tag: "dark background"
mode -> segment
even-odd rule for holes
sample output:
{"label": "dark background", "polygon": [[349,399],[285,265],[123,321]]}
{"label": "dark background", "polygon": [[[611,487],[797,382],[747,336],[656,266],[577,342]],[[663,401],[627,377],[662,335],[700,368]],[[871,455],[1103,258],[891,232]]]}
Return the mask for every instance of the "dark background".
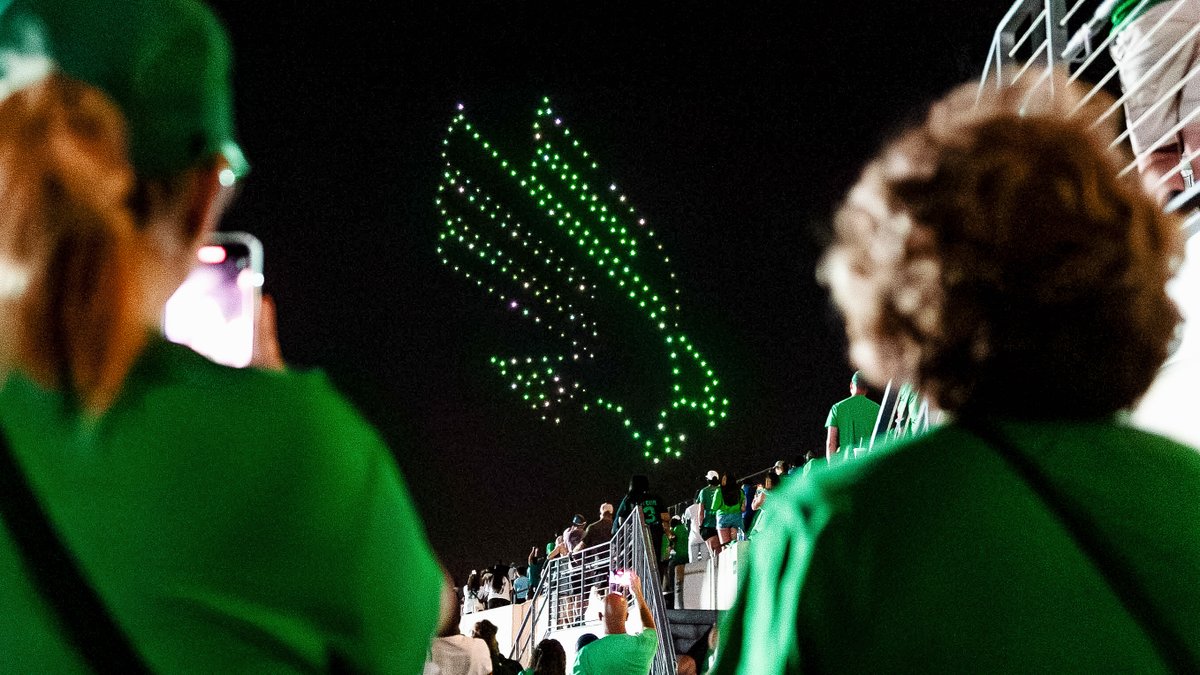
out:
{"label": "dark background", "polygon": [[[277,298],[284,355],[294,364],[324,368],[393,446],[434,546],[458,581],[473,567],[524,559],[533,544],[543,545],[579,511],[592,520],[601,501],[619,502],[631,474],[644,471],[669,503],[693,494],[709,468],[740,476],[822,445],[827,407],[845,395],[849,374],[838,320],[813,275],[832,210],[860,167],[890,132],[955,83],[977,78],[1006,2],[802,3],[492,3],[475,7],[445,3],[295,3],[279,12],[241,0],[215,3],[235,42],[240,139],[254,168],[223,229],[251,231],[265,243],[267,291]],[[527,148],[529,121],[543,94],[652,220],[680,278],[684,323],[723,379],[731,416],[716,432],[694,439],[679,460],[651,467],[614,426],[569,413],[560,427],[540,421],[487,368],[488,355],[505,352],[510,316],[441,264],[435,251],[439,222],[432,202],[440,173],[439,145],[457,102],[463,101],[475,123],[508,148]]]}

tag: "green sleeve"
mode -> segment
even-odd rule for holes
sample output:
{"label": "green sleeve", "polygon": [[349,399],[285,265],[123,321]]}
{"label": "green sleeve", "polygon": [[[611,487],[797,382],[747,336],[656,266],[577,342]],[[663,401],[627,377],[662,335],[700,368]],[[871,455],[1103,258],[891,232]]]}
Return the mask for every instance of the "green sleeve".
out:
{"label": "green sleeve", "polygon": [[826,428],[833,427],[837,426],[837,411],[838,407],[835,403],[835,405],[831,407],[825,425]]}
{"label": "green sleeve", "polygon": [[652,663],[659,646],[659,635],[656,629],[648,628],[642,631],[638,636],[639,645],[642,655],[645,659],[648,667]]}
{"label": "green sleeve", "polygon": [[747,571],[741,578],[735,606],[724,617],[720,631],[720,645],[714,672],[718,675],[772,675],[799,672],[812,655],[801,653],[803,634],[806,644],[812,612],[817,611],[822,625],[845,630],[846,626],[836,604],[818,608],[801,592],[809,590],[808,577],[816,561],[823,560],[832,510],[810,481],[797,481],[772,496],[772,528],[753,539]]}

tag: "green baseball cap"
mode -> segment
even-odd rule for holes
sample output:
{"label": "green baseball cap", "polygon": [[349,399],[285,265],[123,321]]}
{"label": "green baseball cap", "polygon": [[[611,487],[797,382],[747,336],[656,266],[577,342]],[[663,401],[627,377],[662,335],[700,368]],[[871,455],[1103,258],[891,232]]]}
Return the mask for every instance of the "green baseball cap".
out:
{"label": "green baseball cap", "polygon": [[861,386],[865,384],[861,371],[855,371],[852,376],[851,380],[851,384],[855,386]]}
{"label": "green baseball cap", "polygon": [[223,183],[245,175],[249,167],[235,138],[231,70],[231,47],[226,33],[209,8],[196,0],[0,0],[0,99],[57,71],[103,90],[123,110],[128,127],[131,162],[139,175],[145,177],[171,176],[210,156],[224,156],[233,175],[222,175]]}

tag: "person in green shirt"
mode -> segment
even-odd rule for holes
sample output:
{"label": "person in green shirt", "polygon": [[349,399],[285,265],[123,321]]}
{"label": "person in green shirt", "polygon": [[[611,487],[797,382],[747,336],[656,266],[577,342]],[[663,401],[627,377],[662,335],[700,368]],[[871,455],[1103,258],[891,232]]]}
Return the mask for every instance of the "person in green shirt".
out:
{"label": "person in green shirt", "polygon": [[834,240],[821,269],[845,318],[851,356],[870,378],[909,380],[954,421],[853,462],[830,467],[785,485],[770,497],[771,529],[757,536],[733,607],[723,618],[715,672],[721,675],[820,672],[1012,673],[1017,672],[1200,672],[1200,451],[1127,425],[1124,413],[1146,390],[1165,358],[1179,315],[1165,288],[1182,250],[1179,219],[1163,213],[1132,176],[1117,177],[1124,160],[1110,148],[1116,125],[1092,125],[1112,98],[1083,101],[1084,91],[1058,73],[998,92],[965,85],[935,104],[924,121],[906,130],[869,163],[836,217]]}
{"label": "person in green shirt", "polygon": [[627,635],[628,603],[623,594],[611,593],[605,596],[603,618],[607,635],[589,644],[577,653],[573,671],[573,675],[647,675],[659,646],[659,639],[654,619],[642,592],[640,577],[631,569],[630,574],[630,588],[638,607],[643,628],[642,632],[636,635]]}
{"label": "person in green shirt", "polygon": [[715,470],[709,470],[705,476],[706,485],[698,491],[695,500],[701,507],[701,515],[700,534],[703,539],[707,541],[717,536],[717,528],[716,513],[714,503],[720,489],[721,481],[720,474]]}
{"label": "person in green shirt", "polygon": [[[867,388],[860,372],[856,371],[852,376],[849,389],[851,395],[832,406],[827,417],[826,457],[831,460],[835,454],[841,451],[869,447],[881,407],[866,396]],[[849,458],[848,454],[842,458]]]}
{"label": "person in green shirt", "polygon": [[716,514],[718,535],[720,544],[724,546],[736,541],[738,532],[742,526],[742,514],[745,504],[745,495],[741,488],[736,482],[729,479],[727,475],[722,475],[720,487],[715,496],[712,506]]}
{"label": "person in green shirt", "polygon": [[[234,138],[229,39],[209,9],[195,0],[13,0],[0,3],[0,238],[0,429],[12,457],[65,548],[138,658],[151,672],[314,672],[337,668],[368,672],[420,673],[437,622],[442,576],[393,455],[374,430],[319,372],[253,368],[241,370],[220,366],[154,333],[165,302],[186,276],[247,166]],[[0,667],[11,672],[90,673],[92,669],[30,570],[31,550],[18,546],[11,521],[0,526]]]}

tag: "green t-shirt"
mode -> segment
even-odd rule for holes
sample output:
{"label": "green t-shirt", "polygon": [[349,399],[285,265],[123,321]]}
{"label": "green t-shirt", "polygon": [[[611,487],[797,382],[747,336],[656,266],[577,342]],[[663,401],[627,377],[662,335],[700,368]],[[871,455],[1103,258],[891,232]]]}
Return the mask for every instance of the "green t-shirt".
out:
{"label": "green t-shirt", "polygon": [[740,488],[737,489],[738,499],[731,503],[726,503],[720,489],[718,488],[714,501],[715,512],[719,515],[723,515],[733,513],[742,513],[745,502],[745,496]]}
{"label": "green t-shirt", "polygon": [[689,538],[688,527],[682,524],[672,527],[672,532],[674,539],[673,549],[674,553],[673,558],[675,562],[687,563],[689,557],[688,544]]}
{"label": "green t-shirt", "polygon": [[[869,458],[812,473],[807,479],[786,484],[770,497],[772,529],[753,539],[750,566],[723,624],[717,672],[763,675],[809,671],[976,673],[1049,672],[1163,672],[1163,667],[1141,627],[1131,618],[1071,536],[994,449],[957,426],[948,426],[872,454]],[[1191,448],[1115,422],[1003,423],[1004,433],[1030,456],[1058,489],[1086,511],[1166,621],[1194,648],[1200,643],[1200,453]]]}
{"label": "green t-shirt", "polygon": [[[1156,5],[1170,0],[1118,0],[1112,11],[1111,17],[1111,21],[1113,28],[1119,30],[1123,28],[1136,18],[1144,13],[1152,7]],[[1136,14],[1132,14],[1136,8]]]}
{"label": "green t-shirt", "polygon": [[719,486],[707,485],[698,492],[696,500],[704,507],[704,515],[702,527],[716,528],[716,514],[714,500],[714,494],[719,500]]}
{"label": "green t-shirt", "polygon": [[859,447],[868,447],[878,417],[880,406],[876,403],[863,395],[855,395],[842,400],[832,406],[825,424],[827,428],[835,426],[838,430],[839,451]]}
{"label": "green t-shirt", "polygon": [[577,653],[572,675],[647,675],[652,664],[658,648],[658,635],[655,629],[646,629],[635,635],[623,634],[607,635],[589,644]]}
{"label": "green t-shirt", "polygon": [[[334,653],[353,669],[376,672],[420,673],[438,617],[442,575],[393,458],[376,433],[319,373],[281,373],[220,367],[182,347],[154,339],[140,357],[115,405],[98,420],[86,420],[69,410],[60,394],[43,389],[16,373],[0,388],[0,421],[16,457],[64,541],[124,632],[155,672],[286,672],[326,670]],[[32,585],[6,530],[0,529],[0,669],[16,672],[85,673],[85,667],[63,638],[52,613]]]}

